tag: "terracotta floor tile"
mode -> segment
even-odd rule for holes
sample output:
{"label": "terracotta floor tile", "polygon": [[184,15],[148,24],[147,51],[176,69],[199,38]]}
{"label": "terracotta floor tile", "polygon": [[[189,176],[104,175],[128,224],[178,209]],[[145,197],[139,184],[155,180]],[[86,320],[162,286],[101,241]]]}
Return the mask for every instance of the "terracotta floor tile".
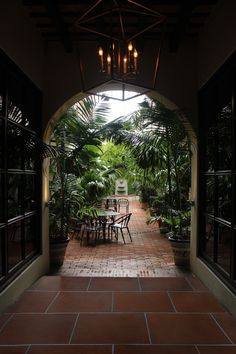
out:
{"label": "terracotta floor tile", "polygon": [[14,305],[9,308],[8,308],[6,312],[10,313],[14,313],[37,312],[45,312],[45,311],[55,296],[56,296],[57,292],[46,292],[30,291],[26,291],[22,296]]}
{"label": "terracotta floor tile", "polygon": [[208,313],[217,312],[225,312],[225,309],[223,307],[217,300],[213,295],[208,292],[174,292],[170,294],[175,307],[178,312],[204,312]]}
{"label": "terracotta floor tile", "polygon": [[114,354],[197,354],[197,351],[194,346],[168,346],[148,345],[137,346],[133,345],[128,346],[122,345],[117,345],[119,346],[115,346],[115,349]]}
{"label": "terracotta floor tile", "polygon": [[5,323],[11,316],[11,314],[0,314],[0,330],[1,328]]}
{"label": "terracotta floor tile", "polygon": [[50,307],[48,311],[49,313],[56,312],[104,312],[111,311],[112,301],[112,293],[98,292],[61,292],[53,303]]}
{"label": "terracotta floor tile", "polygon": [[198,291],[209,291],[209,290],[197,277],[193,276],[187,276],[186,278],[187,280],[191,285],[193,289],[193,290]]}
{"label": "terracotta floor tile", "polygon": [[18,346],[20,347],[12,346],[0,346],[0,354],[25,354],[28,348],[27,346]]}
{"label": "terracotta floor tile", "polygon": [[140,282],[142,290],[145,291],[161,291],[165,290],[170,291],[191,291],[192,289],[186,279],[177,277],[160,277],[156,278],[140,278]]}
{"label": "terracotta floor tile", "polygon": [[123,344],[131,343],[136,344],[140,344],[149,343],[149,339],[144,314],[111,314],[80,314],[74,333],[72,340],[72,343],[90,344],[100,343],[103,344],[110,344],[114,343]]}
{"label": "terracotta floor tile", "polygon": [[72,315],[64,314],[60,315],[54,314],[15,314],[9,321],[1,332],[0,335],[0,344],[36,344],[65,343],[65,344],[69,342],[70,335],[74,325],[76,317],[76,315]]}
{"label": "terracotta floor tile", "polygon": [[139,286],[138,279],[136,278],[92,278],[89,288],[89,291],[137,291],[139,290]]}
{"label": "terracotta floor tile", "polygon": [[197,347],[200,354],[236,354],[236,346],[199,346]]}
{"label": "terracotta floor tile", "polygon": [[86,290],[88,286],[90,279],[91,278],[83,277],[75,277],[69,276],[65,277],[61,276],[46,276],[42,277],[33,285],[31,289],[35,290],[58,291],[75,291]]}
{"label": "terracotta floor tile", "polygon": [[235,318],[228,313],[224,313],[226,314],[214,314],[214,318],[216,319],[219,324],[227,334],[230,338],[232,341],[232,342],[236,344],[236,318]]}
{"label": "terracotta floor tile", "polygon": [[93,345],[86,346],[84,345],[63,345],[59,346],[55,345],[52,345],[48,346],[32,346],[27,354],[112,354],[112,346],[110,345],[97,345],[99,346]]}
{"label": "terracotta floor tile", "polygon": [[126,292],[122,293],[114,293],[114,304],[113,311],[117,311],[124,312],[126,311],[131,312],[169,312],[174,311],[174,309],[167,294],[163,292],[133,292],[129,293]]}
{"label": "terracotta floor tile", "polygon": [[153,344],[227,344],[230,342],[227,338],[219,328],[215,322],[210,315],[204,314],[178,314],[175,313],[171,314],[147,314],[148,323],[150,331],[151,338]]}

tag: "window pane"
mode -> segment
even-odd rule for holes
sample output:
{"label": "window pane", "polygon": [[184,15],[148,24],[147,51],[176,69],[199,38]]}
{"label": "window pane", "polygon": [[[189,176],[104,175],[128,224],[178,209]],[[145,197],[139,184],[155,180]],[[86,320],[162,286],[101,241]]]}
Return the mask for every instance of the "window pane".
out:
{"label": "window pane", "polygon": [[21,199],[22,183],[22,179],[21,175],[9,175],[8,178],[8,220],[21,214]]}
{"label": "window pane", "polygon": [[3,168],[4,164],[4,120],[0,118],[0,168]]}
{"label": "window pane", "polygon": [[7,147],[8,145],[8,168],[11,169],[21,169],[22,159],[22,154],[23,138],[21,129],[14,125],[9,123],[8,126],[8,130],[7,134],[8,142]]}
{"label": "window pane", "polygon": [[4,71],[0,66],[0,114],[1,116],[4,112],[3,111],[3,104],[4,88]]}
{"label": "window pane", "polygon": [[214,171],[215,169],[215,129],[211,127],[207,130],[207,133],[205,137],[206,145],[206,157],[205,155],[206,161],[206,171]]}
{"label": "window pane", "polygon": [[228,170],[232,168],[232,113],[231,104],[229,104],[223,108],[220,112],[218,116],[218,122],[217,126],[218,134],[218,170]]}
{"label": "window pane", "polygon": [[232,177],[230,176],[225,175],[223,176],[219,176],[218,179],[218,214],[217,216],[227,221],[231,221],[232,217]]}
{"label": "window pane", "polygon": [[230,268],[231,270],[231,260],[232,240],[232,230],[229,228],[223,225],[219,225],[218,230],[218,248],[217,263],[229,274],[231,273]]}
{"label": "window pane", "polygon": [[25,190],[24,197],[24,205],[25,209],[24,212],[26,213],[35,210],[36,206],[35,201],[35,176],[33,175],[26,175],[24,181],[24,186]]}
{"label": "window pane", "polygon": [[205,238],[204,242],[205,246],[203,251],[209,258],[213,260],[214,258],[214,224],[212,220],[208,219],[206,220],[205,233]]}
{"label": "window pane", "polygon": [[3,251],[4,253],[3,245],[4,229],[2,228],[0,228],[0,278],[2,277],[3,273]]}
{"label": "window pane", "polygon": [[215,177],[213,176],[207,176],[206,179],[206,212],[209,214],[214,214],[214,202],[215,184]]}
{"label": "window pane", "polygon": [[35,227],[35,216],[28,218],[25,221],[25,253],[26,257],[32,253],[33,252],[38,250],[38,244],[37,231]]}
{"label": "window pane", "polygon": [[21,222],[19,221],[8,226],[8,267],[9,271],[11,269],[18,263],[22,260],[22,246],[21,235],[22,237],[21,228]]}
{"label": "window pane", "polygon": [[0,172],[0,223],[4,222],[4,193],[3,195],[4,187],[3,183],[4,179],[3,176]]}

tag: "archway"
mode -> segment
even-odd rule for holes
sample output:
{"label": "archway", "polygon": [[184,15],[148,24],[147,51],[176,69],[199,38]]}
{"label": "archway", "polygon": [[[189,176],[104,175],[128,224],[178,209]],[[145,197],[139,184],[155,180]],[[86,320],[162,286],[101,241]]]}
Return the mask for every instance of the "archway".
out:
{"label": "archway", "polygon": [[[191,193],[190,198],[192,201],[192,207],[196,205],[196,201],[193,202],[196,198],[196,178],[195,180],[196,172],[196,167],[197,167],[196,163],[197,159],[196,138],[195,134],[192,128],[190,123],[188,122],[187,117],[183,114],[181,117],[182,122],[189,134],[191,140],[192,154],[192,174]],[[62,114],[66,112],[68,108],[78,100],[82,100],[87,95],[80,93],[63,104],[54,115],[51,119],[49,123],[45,132],[45,138],[49,140],[53,127]],[[192,225],[191,232],[192,238],[191,249],[192,257],[195,253],[196,237],[196,208],[194,207],[192,210],[192,221],[191,225]],[[165,97],[161,95],[154,91],[152,91],[148,96],[157,100],[158,100],[167,107],[171,109],[177,109],[176,105]],[[45,190],[48,190],[48,177],[49,176],[45,175],[44,184]]]}

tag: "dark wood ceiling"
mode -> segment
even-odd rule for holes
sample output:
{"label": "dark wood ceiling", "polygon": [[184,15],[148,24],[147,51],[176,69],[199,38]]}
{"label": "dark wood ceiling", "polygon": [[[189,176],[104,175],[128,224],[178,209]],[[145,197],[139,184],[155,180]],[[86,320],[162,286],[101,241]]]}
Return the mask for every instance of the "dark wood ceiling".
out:
{"label": "dark wood ceiling", "polygon": [[[201,29],[207,22],[218,0],[137,0],[138,6],[133,1],[119,0],[23,0],[23,4],[28,14],[47,44],[56,40],[62,42],[66,51],[72,51],[74,40],[86,41],[97,40],[103,36],[99,34],[104,33],[115,36],[120,30],[120,25],[123,24],[123,33],[128,37],[136,33],[142,33],[138,36],[144,40],[157,39],[162,36],[169,41],[169,46],[171,51],[176,51],[185,39],[196,37]],[[159,25],[154,25],[158,20],[158,13],[162,15]],[[110,17],[111,11],[114,16]]]}

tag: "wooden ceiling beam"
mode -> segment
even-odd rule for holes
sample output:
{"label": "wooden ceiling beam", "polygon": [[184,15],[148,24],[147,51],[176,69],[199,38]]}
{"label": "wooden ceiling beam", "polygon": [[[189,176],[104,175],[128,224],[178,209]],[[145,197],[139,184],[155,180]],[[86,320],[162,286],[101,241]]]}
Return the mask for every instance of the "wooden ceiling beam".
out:
{"label": "wooden ceiling beam", "polygon": [[177,23],[173,30],[173,31],[170,36],[170,44],[169,44],[171,53],[172,52],[176,52],[187,31],[188,25],[189,27],[190,20],[192,13],[195,8],[199,3],[199,0],[182,0],[180,6],[179,5],[178,19]]}
{"label": "wooden ceiling beam", "polygon": [[56,0],[52,0],[50,1],[44,0],[44,4],[47,14],[51,19],[62,42],[66,51],[70,53],[73,49],[73,44],[70,35],[67,30],[66,25],[64,22],[64,20],[59,8],[58,3]]}
{"label": "wooden ceiling beam", "polygon": [[[147,5],[156,5],[154,6],[163,5],[174,5],[174,6],[178,5],[183,1],[179,0],[149,0]],[[84,5],[88,4],[88,6],[92,4],[92,2],[87,0],[58,0],[57,3],[63,5]],[[23,5],[26,6],[37,6],[42,5],[44,4],[44,0],[23,0]],[[217,0],[198,0],[198,5],[206,5],[206,6],[210,5],[214,5],[219,1]],[[50,0],[47,1],[50,2]]]}

